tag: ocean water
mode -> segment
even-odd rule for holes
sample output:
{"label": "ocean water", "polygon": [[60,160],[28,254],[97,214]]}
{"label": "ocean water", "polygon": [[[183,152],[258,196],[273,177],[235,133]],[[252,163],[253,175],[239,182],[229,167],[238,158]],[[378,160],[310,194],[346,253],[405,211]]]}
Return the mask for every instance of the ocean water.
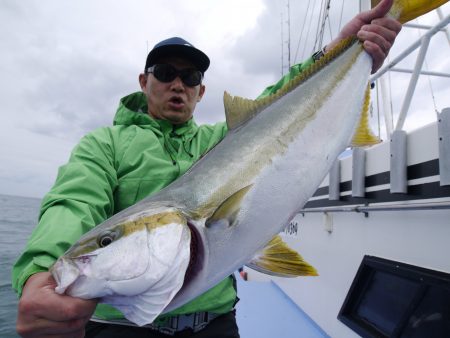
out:
{"label": "ocean water", "polygon": [[17,311],[17,297],[11,286],[11,272],[12,266],[25,246],[27,240],[36,224],[40,205],[40,199],[0,195],[0,338],[20,337],[15,333],[15,326]]}

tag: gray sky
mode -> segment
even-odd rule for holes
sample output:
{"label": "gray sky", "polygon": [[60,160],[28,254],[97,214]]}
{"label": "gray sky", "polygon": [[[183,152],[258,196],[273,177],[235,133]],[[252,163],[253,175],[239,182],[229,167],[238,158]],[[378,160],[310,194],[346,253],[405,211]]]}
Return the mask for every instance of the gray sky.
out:
{"label": "gray sky", "polygon": [[[182,36],[209,55],[212,63],[205,80],[207,91],[203,101],[197,106],[196,119],[198,123],[212,123],[223,119],[222,95],[225,90],[236,96],[254,97],[281,76],[282,21],[284,26],[283,39],[288,40],[286,0],[182,0],[140,0],[118,1],[94,0],[61,1],[55,0],[1,0],[0,5],[0,93],[2,123],[0,127],[0,194],[41,197],[49,190],[55,179],[58,167],[66,162],[71,151],[82,135],[98,127],[110,125],[120,98],[139,89],[137,78],[143,67],[148,50],[158,41],[173,36]],[[313,49],[320,1],[291,0],[291,58],[293,63],[309,56]],[[406,126],[410,130],[423,121],[433,121],[434,105],[431,94],[425,94],[430,86],[428,78],[420,83],[413,102],[416,112]],[[342,10],[342,25],[358,12],[358,0],[346,0],[344,6],[338,1],[330,8],[331,35],[337,35]],[[430,70],[450,72],[449,46],[442,34],[433,46],[438,52],[426,59]],[[450,80],[445,77],[431,80],[437,108],[450,107]],[[399,39],[398,47],[407,45],[419,36],[416,31],[404,28]],[[399,89],[404,87],[409,75],[401,75],[399,85],[392,84],[393,99],[397,98]],[[431,12],[420,23],[433,22],[437,17]],[[331,40],[330,30],[327,26],[323,44]],[[450,4],[445,4],[442,9],[447,16],[450,12]],[[284,63],[287,64],[287,44],[284,43]],[[405,66],[414,64],[415,57],[411,56]]]}

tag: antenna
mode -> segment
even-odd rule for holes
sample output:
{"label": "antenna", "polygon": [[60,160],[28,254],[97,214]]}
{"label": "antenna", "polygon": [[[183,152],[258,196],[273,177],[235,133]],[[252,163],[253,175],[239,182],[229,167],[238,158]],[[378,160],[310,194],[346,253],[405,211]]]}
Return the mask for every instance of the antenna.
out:
{"label": "antenna", "polygon": [[[290,23],[290,0],[287,0],[287,20],[283,22],[283,13],[280,14],[281,20],[281,75],[284,75],[285,63],[285,57],[284,44],[288,45],[287,46],[287,71],[289,71],[291,66],[291,44]],[[285,22],[287,25],[287,41],[284,41],[284,36]]]}
{"label": "antenna", "polygon": [[290,33],[290,0],[288,0],[287,2],[288,20],[287,18],[288,32],[288,39],[287,43],[288,47],[288,70],[290,70],[291,64],[291,53],[290,44],[291,40]]}
{"label": "antenna", "polygon": [[283,76],[284,66],[284,43],[283,26],[283,15],[281,11],[280,15],[280,19],[281,35],[281,76]]}

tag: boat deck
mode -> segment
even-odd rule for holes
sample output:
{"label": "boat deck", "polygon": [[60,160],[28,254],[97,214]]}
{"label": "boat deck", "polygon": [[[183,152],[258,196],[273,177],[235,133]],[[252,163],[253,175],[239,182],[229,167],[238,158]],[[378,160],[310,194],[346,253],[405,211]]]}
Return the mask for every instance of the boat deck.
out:
{"label": "boat deck", "polygon": [[326,333],[293,302],[276,284],[270,281],[243,281],[238,274],[236,274],[238,293],[240,300],[237,305],[237,321],[241,338],[266,338],[281,337],[292,338],[299,337],[318,338],[329,337]]}

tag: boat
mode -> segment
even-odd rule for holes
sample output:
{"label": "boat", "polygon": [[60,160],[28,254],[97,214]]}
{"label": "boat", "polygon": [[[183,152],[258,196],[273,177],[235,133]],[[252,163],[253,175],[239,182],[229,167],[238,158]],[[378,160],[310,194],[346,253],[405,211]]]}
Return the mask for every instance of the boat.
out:
{"label": "boat", "polygon": [[[295,306],[312,324],[319,337],[450,337],[450,107],[444,107],[437,112],[432,106],[428,107],[433,121],[407,131],[404,126],[411,108],[411,101],[419,78],[425,76],[438,76],[447,82],[448,95],[450,95],[450,69],[434,72],[426,71],[423,66],[431,40],[442,33],[448,43],[441,46],[439,53],[448,60],[450,53],[450,36],[447,26],[450,21],[450,15],[444,16],[439,8],[436,13],[437,22],[429,27],[412,22],[405,29],[421,29],[421,37],[415,41],[410,39],[411,44],[370,78],[379,94],[387,93],[386,84],[395,72],[410,73],[410,82],[404,87],[404,97],[395,125],[386,100],[376,108],[384,111],[386,134],[385,140],[371,147],[349,149],[340,156],[313,196],[280,235],[285,242],[299,253],[318,270],[319,277],[283,278],[265,275],[246,268],[249,282],[268,284],[262,294],[275,290]],[[401,68],[401,62],[417,48],[419,51],[412,70]],[[294,322],[291,332],[281,337],[310,337]],[[259,306],[255,295],[253,299],[245,299]],[[244,298],[248,291],[244,285]],[[263,333],[257,337],[267,337]]]}

